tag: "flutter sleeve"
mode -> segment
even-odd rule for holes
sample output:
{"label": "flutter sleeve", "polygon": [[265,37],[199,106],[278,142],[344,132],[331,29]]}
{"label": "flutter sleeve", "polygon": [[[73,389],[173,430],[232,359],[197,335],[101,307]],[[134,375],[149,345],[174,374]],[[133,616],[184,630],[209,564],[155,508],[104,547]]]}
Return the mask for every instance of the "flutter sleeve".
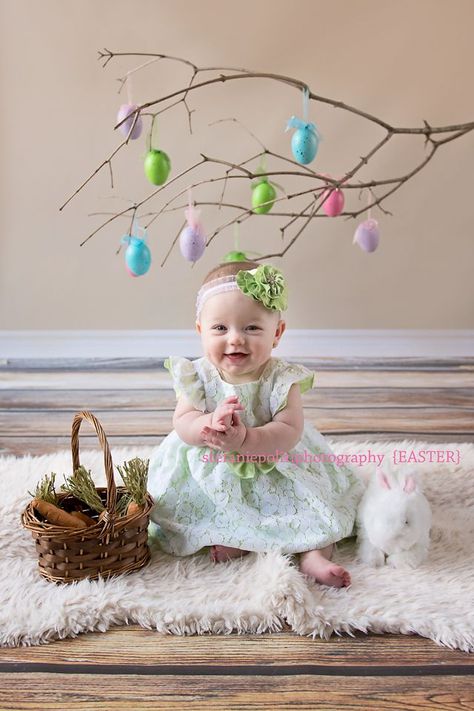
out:
{"label": "flutter sleeve", "polygon": [[270,408],[272,417],[286,406],[289,391],[292,385],[298,383],[302,394],[315,386],[316,374],[308,368],[302,365],[290,363],[282,363],[280,368],[276,374],[270,398]]}
{"label": "flutter sleeve", "polygon": [[182,394],[193,404],[195,408],[203,412],[206,412],[206,402],[204,386],[195,368],[193,361],[180,356],[170,356],[164,362],[164,366],[169,372],[172,378],[174,390],[178,399]]}

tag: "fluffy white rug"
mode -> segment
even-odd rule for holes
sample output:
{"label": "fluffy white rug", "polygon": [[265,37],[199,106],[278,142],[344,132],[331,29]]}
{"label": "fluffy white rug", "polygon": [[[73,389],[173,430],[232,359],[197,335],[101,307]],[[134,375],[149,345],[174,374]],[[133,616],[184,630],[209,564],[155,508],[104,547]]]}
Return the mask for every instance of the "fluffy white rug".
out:
{"label": "fluffy white rug", "polygon": [[[70,473],[70,452],[60,452],[42,457],[0,458],[2,493],[0,512],[0,645],[5,646],[36,645],[94,630],[104,631],[112,625],[133,623],[165,633],[187,634],[279,631],[285,619],[297,634],[328,639],[332,633],[353,635],[354,630],[422,635],[450,648],[474,652],[474,444],[438,444],[409,441],[385,443],[328,442],[336,454],[374,453],[392,457],[393,450],[458,450],[460,463],[419,464],[419,477],[433,510],[432,543],[428,560],[416,570],[371,569],[355,560],[355,539],[347,539],[339,544],[332,560],[345,565],[352,575],[350,588],[336,589],[314,583],[299,573],[293,557],[276,554],[251,554],[241,560],[215,565],[204,554],[178,559],[153,549],[151,564],[137,573],[106,581],[84,581],[71,585],[55,585],[39,577],[34,544],[29,532],[22,528],[19,515],[31,497],[27,493],[46,472]],[[101,452],[81,452],[81,462],[93,471],[98,486],[105,485]],[[148,457],[152,448],[115,448],[111,452],[116,465],[134,456]],[[354,466],[354,470],[365,477],[375,465]]]}

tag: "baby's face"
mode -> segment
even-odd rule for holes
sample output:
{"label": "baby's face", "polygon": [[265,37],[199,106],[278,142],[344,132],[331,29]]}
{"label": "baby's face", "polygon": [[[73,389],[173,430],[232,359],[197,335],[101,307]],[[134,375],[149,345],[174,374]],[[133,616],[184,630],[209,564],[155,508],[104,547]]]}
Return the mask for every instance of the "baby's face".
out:
{"label": "baby's face", "polygon": [[205,303],[200,316],[200,320],[196,322],[196,330],[200,333],[204,354],[218,369],[225,380],[232,383],[250,382],[258,380],[271,355],[272,348],[276,346],[285,329],[285,322],[279,318],[278,313],[266,309],[262,304],[247,296],[240,291],[235,290],[218,294],[209,298]]}

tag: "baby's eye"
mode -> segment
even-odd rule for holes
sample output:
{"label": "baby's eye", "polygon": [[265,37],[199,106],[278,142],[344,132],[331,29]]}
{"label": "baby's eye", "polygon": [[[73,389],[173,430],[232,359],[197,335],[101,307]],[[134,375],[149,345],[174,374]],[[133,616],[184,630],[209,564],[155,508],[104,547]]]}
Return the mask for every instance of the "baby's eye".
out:
{"label": "baby's eye", "polygon": [[221,325],[216,325],[211,328],[214,330],[219,330],[217,331],[227,328],[224,325],[220,324]]}
{"label": "baby's eye", "polygon": [[248,329],[253,330],[259,330],[259,327],[255,325],[250,325],[249,324]]}

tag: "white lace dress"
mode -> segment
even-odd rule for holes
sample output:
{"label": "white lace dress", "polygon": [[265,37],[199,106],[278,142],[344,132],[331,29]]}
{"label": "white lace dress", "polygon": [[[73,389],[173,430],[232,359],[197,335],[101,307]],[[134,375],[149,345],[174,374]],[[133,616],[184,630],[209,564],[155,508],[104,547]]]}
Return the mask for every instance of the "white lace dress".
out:
{"label": "white lace dress", "polygon": [[[324,547],[354,534],[356,510],[364,489],[362,483],[348,467],[325,461],[316,461],[319,455],[333,453],[324,438],[310,422],[305,422],[302,438],[291,451],[275,453],[275,462],[237,461],[237,453],[225,453],[205,446],[201,447],[185,444],[174,429],[155,450],[150,460],[148,489],[155,501],[151,516],[150,535],[157,537],[164,552],[180,556],[192,554],[210,545],[219,544],[257,552],[276,550],[282,553],[295,553]],[[205,357],[193,361],[177,356],[166,359],[165,365],[171,374],[176,395],[184,394],[201,412],[212,412],[225,397],[236,394],[245,409],[238,412],[246,426],[257,427],[270,422],[275,414],[285,406],[291,385],[298,382],[302,393],[314,386],[315,373],[303,366],[272,357],[258,381],[233,385],[223,380],[215,366]]]}

